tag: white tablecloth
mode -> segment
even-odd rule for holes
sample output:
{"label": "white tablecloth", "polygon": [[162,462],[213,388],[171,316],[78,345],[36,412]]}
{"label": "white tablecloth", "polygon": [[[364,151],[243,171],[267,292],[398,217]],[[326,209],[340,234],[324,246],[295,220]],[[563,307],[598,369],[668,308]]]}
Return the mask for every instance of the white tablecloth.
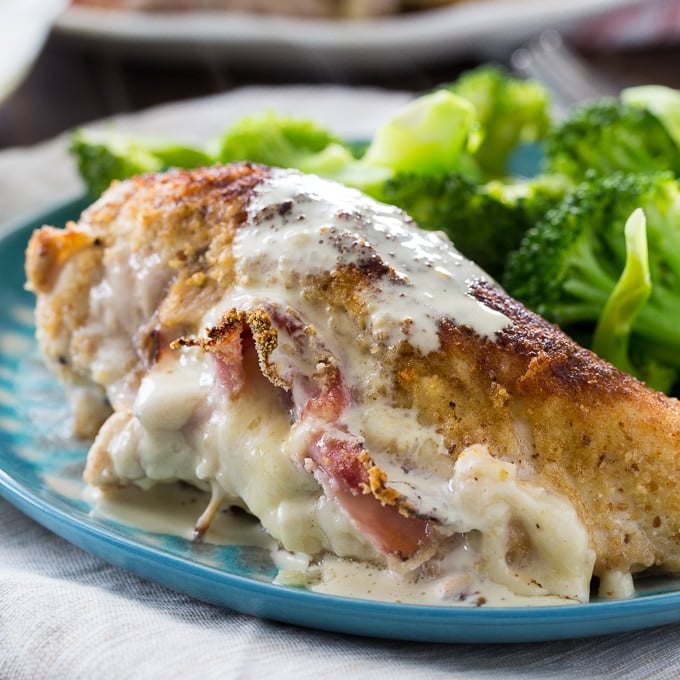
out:
{"label": "white tablecloth", "polygon": [[[0,498],[0,678],[4,680],[92,680],[152,678],[244,678],[309,679],[350,677],[402,679],[425,678],[680,678],[680,624],[645,631],[578,640],[509,645],[469,645],[410,643],[338,635],[274,623],[207,605],[137,577],[72,546],[29,519]],[[236,117],[268,107],[314,117],[344,135],[363,137],[408,95],[332,88],[290,88],[282,89],[248,89],[221,96],[165,107],[115,121],[120,128],[195,139],[214,135]],[[43,209],[80,193],[80,184],[66,150],[66,136],[34,148],[0,151],[0,204],[2,224]]]}

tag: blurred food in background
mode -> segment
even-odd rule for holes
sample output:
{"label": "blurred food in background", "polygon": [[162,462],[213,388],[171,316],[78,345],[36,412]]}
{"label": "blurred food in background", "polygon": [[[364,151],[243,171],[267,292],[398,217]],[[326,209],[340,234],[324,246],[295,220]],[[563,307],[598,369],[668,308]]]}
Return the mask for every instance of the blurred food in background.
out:
{"label": "blurred food in background", "polygon": [[452,4],[463,0],[288,0],[282,3],[275,0],[72,0],[74,5],[116,9],[145,10],[168,10],[172,11],[193,10],[226,10],[314,17],[359,19],[374,16],[379,16],[432,8]]}

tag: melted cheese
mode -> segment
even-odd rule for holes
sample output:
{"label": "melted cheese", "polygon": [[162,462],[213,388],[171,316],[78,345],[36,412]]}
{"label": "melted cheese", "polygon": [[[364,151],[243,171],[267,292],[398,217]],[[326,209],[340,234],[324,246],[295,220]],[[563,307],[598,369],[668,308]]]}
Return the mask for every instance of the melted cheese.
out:
{"label": "melted cheese", "polygon": [[[590,547],[588,535],[573,506],[568,500],[548,490],[518,479],[516,465],[493,458],[485,447],[477,445],[463,451],[456,462],[454,475],[449,484],[452,500],[450,514],[450,524],[462,533],[479,532],[479,551],[483,564],[482,570],[492,581],[506,586],[513,592],[524,595],[558,594],[574,600],[587,601],[596,554]],[[520,541],[522,549],[513,557],[513,550]]]}
{"label": "melted cheese", "polygon": [[377,559],[376,553],[353,528],[339,507],[324,496],[314,479],[293,462],[299,459],[299,436],[291,427],[290,417],[280,398],[279,392],[262,376],[254,370],[248,377],[238,398],[232,401],[217,382],[215,359],[198,348],[186,348],[168,356],[143,378],[130,419],[109,445],[110,454],[119,478],[143,487],[179,479],[213,491],[224,504],[241,506],[256,516],[267,531],[290,549],[314,554],[325,550],[366,559]]}
{"label": "melted cheese", "polygon": [[[367,428],[368,440],[377,445],[376,434],[386,425],[407,424],[402,438],[384,434],[382,441],[391,448],[380,460],[393,486],[404,493],[422,511],[436,515],[445,534],[464,537],[454,549],[428,566],[431,571],[436,563],[436,578],[392,573],[365,539],[358,533],[335,502],[326,498],[314,479],[293,462],[304,457],[304,426],[291,427],[290,418],[273,388],[261,377],[251,376],[238,399],[226,405],[215,386],[214,361],[197,348],[190,348],[171,356],[145,376],[134,406],[134,415],[110,447],[118,475],[145,487],[155,481],[182,479],[208,489],[214,481],[223,502],[244,507],[257,516],[268,533],[288,549],[312,556],[325,552],[366,561],[365,565],[353,567],[330,556],[318,564],[308,557],[309,570],[292,578],[289,568],[281,579],[304,581],[320,591],[341,593],[349,570],[355,569],[358,577],[369,572],[383,598],[393,591],[410,602],[419,588],[427,590],[427,601],[471,602],[482,597],[488,603],[508,603],[513,595],[546,604],[541,596],[557,596],[568,600],[587,601],[594,559],[586,531],[568,500],[517,478],[515,465],[492,458],[483,446],[470,447],[460,454],[451,477],[432,475],[413,470],[407,473],[388,462],[401,451],[439,445],[437,433],[418,425],[411,413],[374,405],[366,417],[375,435]],[[509,557],[513,552],[516,526],[522,527],[527,552],[515,561]],[[192,419],[200,426],[188,429],[184,426]],[[402,582],[403,593],[394,583]]]}

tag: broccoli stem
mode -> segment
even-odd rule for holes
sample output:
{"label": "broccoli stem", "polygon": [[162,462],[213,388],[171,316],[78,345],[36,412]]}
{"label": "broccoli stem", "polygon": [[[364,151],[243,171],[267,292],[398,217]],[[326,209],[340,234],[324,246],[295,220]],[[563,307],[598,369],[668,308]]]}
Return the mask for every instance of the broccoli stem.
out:
{"label": "broccoli stem", "polygon": [[638,208],[628,218],[624,229],[627,254],[623,271],[604,307],[600,316],[593,336],[592,347],[594,352],[628,373],[635,374],[636,370],[629,356],[629,347],[631,336],[631,330],[637,316],[649,298],[652,288],[649,270],[646,230],[646,222],[644,212]]}
{"label": "broccoli stem", "polygon": [[560,302],[557,308],[549,311],[551,316],[560,323],[565,324],[594,319],[598,317],[610,294],[615,284],[615,279],[602,268],[601,259],[595,255],[589,242],[581,250],[578,258],[573,259],[570,275],[562,285],[563,290],[570,296],[567,302]]}
{"label": "broccoli stem", "polygon": [[660,351],[665,349],[664,356],[665,360],[670,360],[673,365],[680,367],[680,325],[678,321],[680,317],[680,299],[674,299],[671,304],[661,307],[654,305],[651,300],[640,312],[633,327],[633,334],[650,341],[653,341]]}

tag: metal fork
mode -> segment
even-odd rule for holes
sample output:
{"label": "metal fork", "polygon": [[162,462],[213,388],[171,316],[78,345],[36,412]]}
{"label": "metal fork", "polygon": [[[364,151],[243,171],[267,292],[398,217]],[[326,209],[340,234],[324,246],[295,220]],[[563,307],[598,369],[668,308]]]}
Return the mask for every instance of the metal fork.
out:
{"label": "metal fork", "polygon": [[544,31],[524,46],[515,50],[510,59],[510,65],[514,72],[521,76],[539,81],[550,91],[553,97],[554,113],[557,117],[562,117],[576,105],[582,102],[598,98],[616,96],[620,91],[621,87],[588,64],[569,47],[557,30],[549,29]]}

